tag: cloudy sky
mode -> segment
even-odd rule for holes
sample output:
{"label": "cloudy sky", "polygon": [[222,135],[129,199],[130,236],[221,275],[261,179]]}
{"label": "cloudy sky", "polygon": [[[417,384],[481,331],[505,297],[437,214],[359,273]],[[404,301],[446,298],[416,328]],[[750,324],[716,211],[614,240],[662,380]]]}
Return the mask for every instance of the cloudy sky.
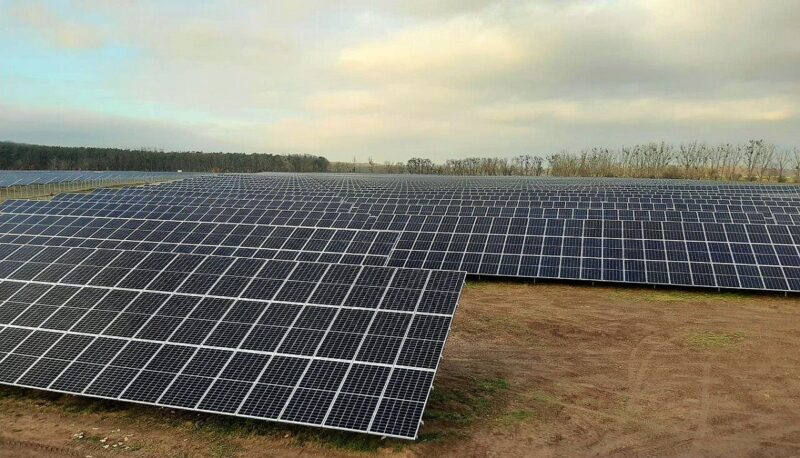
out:
{"label": "cloudy sky", "polygon": [[755,136],[788,146],[800,144],[800,0],[550,0],[528,1],[453,0],[377,0],[207,1],[85,0],[71,1],[0,0],[0,139],[49,144],[242,151],[319,153],[335,160],[403,160],[420,155],[438,160],[469,155],[509,155],[658,140],[740,141]]}

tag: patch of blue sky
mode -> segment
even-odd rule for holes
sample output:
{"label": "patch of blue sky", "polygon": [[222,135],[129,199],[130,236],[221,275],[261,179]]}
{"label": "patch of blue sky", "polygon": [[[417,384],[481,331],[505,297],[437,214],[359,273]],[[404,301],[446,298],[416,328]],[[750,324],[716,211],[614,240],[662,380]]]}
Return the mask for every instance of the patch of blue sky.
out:
{"label": "patch of blue sky", "polygon": [[106,45],[95,49],[77,50],[59,50],[33,42],[23,40],[13,43],[0,40],[0,55],[3,59],[3,63],[0,67],[0,76],[60,82],[100,83],[110,77],[119,70],[119,65],[136,58],[138,53],[136,49],[130,47],[117,45]]}
{"label": "patch of blue sky", "polygon": [[6,42],[0,42],[0,54],[3,58],[3,63],[0,67],[0,99],[3,103],[48,109],[69,109],[144,119],[161,119],[186,123],[212,122],[212,115],[192,110],[183,110],[148,101],[138,100],[133,95],[121,94],[115,81],[120,77],[119,72],[128,67],[139,58],[139,51],[130,47],[109,44],[97,49],[85,50],[57,50],[31,43],[22,43],[14,49]]}

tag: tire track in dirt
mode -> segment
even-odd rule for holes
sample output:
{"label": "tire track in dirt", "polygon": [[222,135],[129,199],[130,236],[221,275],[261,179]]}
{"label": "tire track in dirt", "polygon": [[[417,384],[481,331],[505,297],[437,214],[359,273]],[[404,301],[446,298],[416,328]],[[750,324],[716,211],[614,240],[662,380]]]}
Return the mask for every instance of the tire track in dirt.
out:
{"label": "tire track in dirt", "polygon": [[[628,368],[628,385],[630,389],[629,396],[625,406],[629,409],[633,408],[640,404],[643,397],[644,384],[653,360],[660,350],[665,347],[669,340],[664,340],[664,336],[657,334],[651,334],[642,338],[634,347],[629,357]],[[654,344],[655,346],[645,353],[641,360],[637,359],[637,354],[645,352],[645,348],[648,344],[647,340],[659,336],[662,340]]]}
{"label": "tire track in dirt", "polygon": [[88,454],[66,448],[28,441],[12,439],[0,436],[0,456],[15,457],[32,457],[55,458],[80,457],[84,457]]}
{"label": "tire track in dirt", "polygon": [[710,435],[712,431],[709,422],[711,408],[710,401],[711,370],[712,364],[708,360],[703,366],[702,371],[703,373],[700,381],[701,385],[700,404],[699,412],[697,420],[697,426],[693,443],[692,452],[700,452],[702,449],[703,440]]}
{"label": "tire track in dirt", "polygon": [[[688,328],[684,327],[680,327],[672,330],[672,337],[659,333],[650,334],[640,339],[631,351],[628,360],[628,385],[630,388],[629,397],[626,407],[634,407],[641,402],[644,397],[644,390],[647,378],[653,362],[657,356],[667,356],[670,354],[663,350],[669,345],[675,345],[679,340],[679,336]],[[646,345],[652,345],[638,363],[637,355],[645,352]],[[652,344],[648,344],[647,339],[660,338],[661,340]]]}
{"label": "tire track in dirt", "polygon": [[689,455],[692,448],[692,439],[676,440],[667,440],[657,441],[645,444],[621,447],[604,453],[596,453],[599,455],[641,457],[684,456]]}

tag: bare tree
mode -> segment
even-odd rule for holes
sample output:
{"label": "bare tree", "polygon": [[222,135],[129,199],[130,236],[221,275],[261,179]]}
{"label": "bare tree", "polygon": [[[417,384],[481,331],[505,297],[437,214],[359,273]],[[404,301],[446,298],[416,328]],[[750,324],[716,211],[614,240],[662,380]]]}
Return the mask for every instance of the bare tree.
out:
{"label": "bare tree", "polygon": [[717,145],[709,148],[709,167],[708,174],[710,179],[719,179],[724,177],[724,160],[726,151],[723,145]]}
{"label": "bare tree", "polygon": [[751,140],[742,148],[742,154],[748,179],[753,180],[754,178],[754,172],[760,161],[761,152],[763,141],[761,140]]}
{"label": "bare tree", "polygon": [[738,172],[742,159],[744,151],[744,147],[741,145],[734,145],[726,144],[726,160],[725,162],[728,169],[728,179],[731,180],[738,178]]}
{"label": "bare tree", "polygon": [[[768,173],[769,168],[772,163],[775,153],[776,149],[775,145],[767,143],[762,142],[760,150],[759,159],[759,181],[763,180],[765,173]],[[769,179],[769,175],[767,175],[767,179]]]}
{"label": "bare tree", "polygon": [[795,174],[795,178],[794,179],[795,183],[800,182],[800,148],[794,147],[792,150],[792,157]]}
{"label": "bare tree", "polygon": [[698,144],[695,140],[695,142],[681,144],[678,149],[680,164],[684,169],[685,176],[690,176],[690,169],[698,167],[697,166],[699,156],[698,153]]}
{"label": "bare tree", "polygon": [[544,162],[543,158],[538,156],[536,156],[532,158],[532,169],[535,176],[540,176],[543,174],[544,170],[543,164]]}
{"label": "bare tree", "polygon": [[790,158],[789,151],[783,148],[776,151],[774,159],[774,167],[777,171],[778,175],[778,182],[785,182],[784,172],[785,168],[789,162]]}
{"label": "bare tree", "polygon": [[695,172],[696,178],[704,178],[708,173],[709,162],[711,157],[712,151],[713,150],[704,144],[700,144],[697,151],[698,159],[695,166]]}

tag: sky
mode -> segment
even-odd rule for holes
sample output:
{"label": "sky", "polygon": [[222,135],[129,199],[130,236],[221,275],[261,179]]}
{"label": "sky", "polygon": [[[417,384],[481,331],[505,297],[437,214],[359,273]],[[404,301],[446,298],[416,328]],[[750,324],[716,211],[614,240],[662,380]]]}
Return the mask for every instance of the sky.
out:
{"label": "sky", "polygon": [[738,142],[760,137],[784,146],[800,145],[800,0],[550,0],[528,1],[457,0],[298,0],[286,1],[0,0],[0,139],[30,143],[191,150],[322,154],[332,160],[402,161],[419,156],[439,161],[466,156],[509,156],[654,141]]}

